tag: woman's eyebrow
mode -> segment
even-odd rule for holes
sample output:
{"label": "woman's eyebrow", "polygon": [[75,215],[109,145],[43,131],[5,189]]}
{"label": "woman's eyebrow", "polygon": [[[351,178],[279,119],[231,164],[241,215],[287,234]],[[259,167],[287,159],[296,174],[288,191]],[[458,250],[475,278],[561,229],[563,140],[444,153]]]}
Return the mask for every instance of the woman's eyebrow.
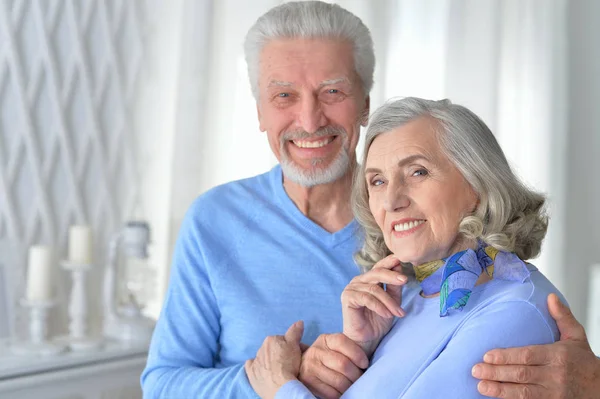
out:
{"label": "woman's eyebrow", "polygon": [[[425,156],[420,154],[414,154],[416,155],[411,155],[404,158],[400,160],[397,164],[397,166],[403,166],[416,160],[421,159],[428,161],[430,160]],[[365,170],[365,174],[370,173],[381,173],[381,169],[375,168],[368,168]]]}

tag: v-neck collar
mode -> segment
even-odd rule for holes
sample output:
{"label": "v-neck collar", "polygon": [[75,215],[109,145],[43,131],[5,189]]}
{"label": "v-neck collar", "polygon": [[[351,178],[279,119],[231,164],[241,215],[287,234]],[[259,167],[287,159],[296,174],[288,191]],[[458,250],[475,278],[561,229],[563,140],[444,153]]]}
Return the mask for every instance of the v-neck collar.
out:
{"label": "v-neck collar", "polygon": [[356,234],[358,234],[359,226],[355,219],[339,230],[332,233],[326,230],[310,219],[300,211],[284,189],[283,182],[283,176],[281,167],[278,163],[271,171],[271,182],[272,186],[280,205],[288,215],[298,223],[311,234],[322,242],[326,243],[333,247],[342,243],[353,237]]}

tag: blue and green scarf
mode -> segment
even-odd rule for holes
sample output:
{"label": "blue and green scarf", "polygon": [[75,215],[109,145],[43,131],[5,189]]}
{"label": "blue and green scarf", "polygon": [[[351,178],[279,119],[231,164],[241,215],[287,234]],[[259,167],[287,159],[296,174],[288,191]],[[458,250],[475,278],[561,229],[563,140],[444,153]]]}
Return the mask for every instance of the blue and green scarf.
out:
{"label": "blue and green scarf", "polygon": [[501,251],[480,241],[476,250],[469,249],[457,253],[443,259],[429,262],[414,267],[416,278],[420,284],[424,295],[432,295],[440,292],[440,318],[448,315],[450,311],[461,311],[467,303],[474,287],[482,272],[486,272],[491,277],[496,279],[522,282],[530,276],[530,272],[525,263],[513,253]]}

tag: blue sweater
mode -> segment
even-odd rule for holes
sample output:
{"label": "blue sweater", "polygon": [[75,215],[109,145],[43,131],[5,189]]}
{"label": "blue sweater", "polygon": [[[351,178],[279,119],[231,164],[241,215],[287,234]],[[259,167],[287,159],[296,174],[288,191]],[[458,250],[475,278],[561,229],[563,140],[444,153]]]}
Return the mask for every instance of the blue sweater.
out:
{"label": "blue sweater", "polygon": [[[439,297],[426,299],[419,295],[420,287],[415,283],[408,284],[404,291],[403,306],[407,313],[405,318],[397,320],[390,332],[382,341],[374,354],[370,367],[349,389],[342,398],[411,399],[434,398],[457,399],[484,398],[477,391],[477,380],[471,376],[471,368],[482,359],[484,353],[491,349],[498,348],[550,343],[558,340],[559,334],[555,323],[548,313],[546,303],[547,295],[552,292],[559,293],[546,278],[532,266],[528,266],[532,272],[530,278],[523,283],[511,281],[494,280],[475,287],[469,300],[462,312],[455,312],[446,317],[439,317]],[[313,395],[298,381],[292,381],[283,386],[277,393],[276,399],[314,399]]]}
{"label": "blue sweater", "polygon": [[267,335],[283,335],[288,327],[297,320],[305,320],[304,343],[311,344],[319,334],[340,332],[342,327],[340,295],[345,286],[359,272],[351,257],[358,248],[357,223],[353,222],[336,233],[329,233],[304,216],[289,198],[283,188],[281,168],[277,166],[268,173],[252,178],[219,186],[202,195],[190,208],[183,222],[175,249],[169,285],[162,311],[151,342],[147,364],[141,378],[145,398],[168,398],[181,399],[204,398],[257,398],[248,381],[243,366],[246,360],[253,358]]}

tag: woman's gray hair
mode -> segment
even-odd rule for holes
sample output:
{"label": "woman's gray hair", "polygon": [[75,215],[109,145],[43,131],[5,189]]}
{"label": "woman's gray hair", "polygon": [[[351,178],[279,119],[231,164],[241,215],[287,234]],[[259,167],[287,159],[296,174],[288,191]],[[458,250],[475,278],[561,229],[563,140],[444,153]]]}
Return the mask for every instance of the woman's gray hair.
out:
{"label": "woman's gray hair", "polygon": [[479,203],[474,213],[465,217],[460,223],[459,232],[467,240],[479,239],[500,250],[513,252],[522,259],[526,260],[538,256],[547,229],[548,219],[545,209],[545,196],[526,187],[512,171],[499,144],[490,130],[482,120],[470,110],[448,100],[434,101],[411,97],[398,100],[391,100],[379,108],[372,116],[367,130],[362,161],[356,172],[352,196],[352,205],[356,219],[364,230],[364,246],[355,256],[355,260],[364,270],[368,270],[378,261],[391,253],[384,241],[382,232],[377,225],[369,207],[369,194],[364,174],[368,151],[375,138],[379,135],[396,129],[420,117],[429,117],[436,121],[433,126],[442,149],[478,195]]}
{"label": "woman's gray hair", "polygon": [[375,64],[375,58],[372,38],[368,29],[358,17],[338,5],[326,3],[319,1],[287,2],[273,8],[259,18],[247,33],[244,45],[245,55],[252,92],[257,101],[259,90],[258,86],[260,57],[263,47],[271,40],[282,38],[334,38],[344,40],[352,43],[354,52],[354,67],[361,80],[363,90],[366,94],[370,93],[373,83],[373,76]]}

